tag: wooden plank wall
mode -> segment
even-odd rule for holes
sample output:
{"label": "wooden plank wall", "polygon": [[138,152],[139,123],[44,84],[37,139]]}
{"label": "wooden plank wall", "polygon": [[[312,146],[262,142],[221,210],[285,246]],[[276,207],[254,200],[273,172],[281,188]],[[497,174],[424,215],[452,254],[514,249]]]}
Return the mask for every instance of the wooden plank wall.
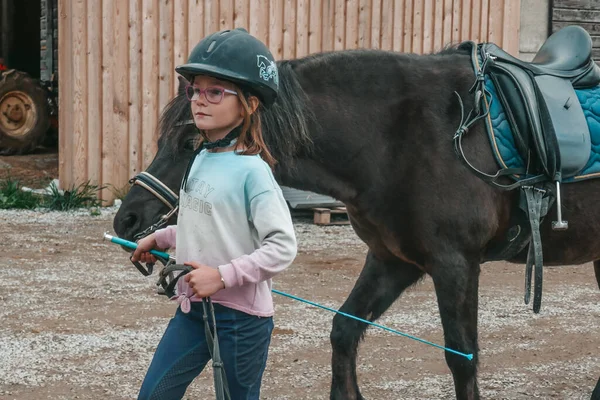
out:
{"label": "wooden plank wall", "polygon": [[600,0],[554,0],[552,12],[552,33],[568,25],[579,25],[591,34],[593,45],[593,56],[596,61],[600,62]]}
{"label": "wooden plank wall", "polygon": [[[175,92],[177,83],[174,68],[185,61],[189,52],[204,35],[220,29],[242,27],[267,43],[276,58],[297,58],[314,52],[355,48],[376,48],[403,52],[426,53],[438,51],[448,44],[468,40],[495,42],[514,55],[518,55],[520,14],[520,0],[117,0],[59,0],[59,103],[60,111],[59,178],[63,189],[89,180],[93,183],[121,188],[127,185],[128,179],[148,166],[156,151],[158,115]],[[106,189],[100,196],[110,202],[114,194]]]}

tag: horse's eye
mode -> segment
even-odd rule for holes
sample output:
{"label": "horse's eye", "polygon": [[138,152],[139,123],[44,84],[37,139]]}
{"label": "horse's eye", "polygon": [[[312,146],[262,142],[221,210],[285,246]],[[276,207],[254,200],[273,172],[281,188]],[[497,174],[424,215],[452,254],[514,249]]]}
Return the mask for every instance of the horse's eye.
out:
{"label": "horse's eye", "polygon": [[189,151],[194,151],[195,149],[195,140],[191,139],[185,141],[183,146],[184,150]]}

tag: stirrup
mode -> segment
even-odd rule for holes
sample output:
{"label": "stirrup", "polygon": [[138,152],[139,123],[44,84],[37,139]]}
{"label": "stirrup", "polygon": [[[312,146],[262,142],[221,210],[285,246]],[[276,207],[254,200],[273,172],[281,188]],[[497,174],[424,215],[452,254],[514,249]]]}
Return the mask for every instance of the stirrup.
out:
{"label": "stirrup", "polygon": [[560,181],[556,180],[556,193],[557,215],[557,221],[552,221],[552,229],[561,231],[562,230],[568,230],[568,221],[562,221],[561,198],[560,185]]}

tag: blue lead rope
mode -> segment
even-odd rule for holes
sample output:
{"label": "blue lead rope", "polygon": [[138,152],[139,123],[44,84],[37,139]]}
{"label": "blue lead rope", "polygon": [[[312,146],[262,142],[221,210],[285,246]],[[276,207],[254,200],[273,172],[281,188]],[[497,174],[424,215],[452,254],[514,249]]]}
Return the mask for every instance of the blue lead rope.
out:
{"label": "blue lead rope", "polygon": [[[452,353],[466,358],[469,360],[473,360],[473,354],[468,354],[439,345],[411,335],[384,326],[355,316],[347,313],[330,308],[308,300],[273,289],[272,292],[298,301],[303,302],[322,309],[335,313],[340,314],[347,317],[385,330],[423,343]],[[135,250],[137,247],[137,243],[129,241],[106,234],[104,234],[104,238],[109,240],[112,242]],[[150,253],[169,259],[169,254],[151,249]]]}
{"label": "blue lead rope", "polygon": [[473,360],[473,354],[467,354],[436,344],[414,336],[387,327],[352,315],[341,311],[330,308],[308,300],[273,289],[272,292],[289,298],[315,306],[347,317],[385,330],[411,339],[433,346],[438,348],[464,357],[469,360]]}

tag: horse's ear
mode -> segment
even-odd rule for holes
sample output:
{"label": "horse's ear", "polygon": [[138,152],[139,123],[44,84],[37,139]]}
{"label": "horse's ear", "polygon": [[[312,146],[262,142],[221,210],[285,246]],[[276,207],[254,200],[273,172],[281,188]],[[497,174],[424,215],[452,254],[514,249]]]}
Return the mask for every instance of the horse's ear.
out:
{"label": "horse's ear", "polygon": [[188,82],[183,76],[179,75],[178,74],[179,85],[178,90],[178,94],[180,94],[184,93],[186,85],[188,84]]}

